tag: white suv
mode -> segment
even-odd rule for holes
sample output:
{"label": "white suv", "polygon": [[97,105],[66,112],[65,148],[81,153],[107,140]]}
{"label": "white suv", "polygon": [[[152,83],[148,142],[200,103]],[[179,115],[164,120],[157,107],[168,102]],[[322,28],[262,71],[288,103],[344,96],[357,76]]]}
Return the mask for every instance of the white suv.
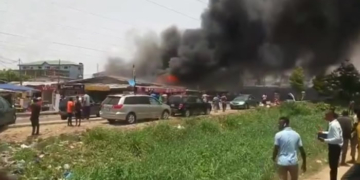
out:
{"label": "white suv", "polygon": [[138,119],[168,119],[171,112],[171,108],[167,105],[160,102],[156,99],[150,96],[146,95],[137,95],[131,94],[129,95],[119,94],[117,95],[108,95],[106,99],[102,103],[100,113],[101,117],[108,120],[110,124],[112,124],[119,120],[125,121],[130,124],[136,123]]}

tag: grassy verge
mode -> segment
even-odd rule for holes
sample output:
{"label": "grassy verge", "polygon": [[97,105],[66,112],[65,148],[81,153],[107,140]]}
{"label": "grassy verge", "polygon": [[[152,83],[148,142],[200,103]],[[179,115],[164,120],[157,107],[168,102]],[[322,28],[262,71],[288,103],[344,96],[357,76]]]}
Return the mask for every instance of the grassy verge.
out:
{"label": "grassy verge", "polygon": [[274,134],[277,130],[277,121],[280,116],[285,115],[291,117],[291,126],[301,134],[309,159],[316,158],[323,154],[325,147],[316,141],[316,133],[319,126],[326,126],[323,120],[322,106],[305,103],[290,103],[274,109],[259,109],[239,115],[235,114],[226,116],[187,119],[175,126],[166,122],[137,131],[124,131],[104,129],[97,129],[91,130],[81,135],[66,135],[33,142],[32,146],[27,148],[21,148],[17,145],[8,144],[2,148],[9,154],[9,161],[15,161],[7,168],[21,174],[22,179],[32,179],[36,178],[45,180],[61,178],[65,172],[64,165],[69,164],[73,180],[88,180],[92,179],[117,180],[125,179],[130,180],[144,179],[149,180],[184,180],[207,179],[226,180],[230,179],[257,180],[272,180],[274,176],[274,164],[271,160]]}

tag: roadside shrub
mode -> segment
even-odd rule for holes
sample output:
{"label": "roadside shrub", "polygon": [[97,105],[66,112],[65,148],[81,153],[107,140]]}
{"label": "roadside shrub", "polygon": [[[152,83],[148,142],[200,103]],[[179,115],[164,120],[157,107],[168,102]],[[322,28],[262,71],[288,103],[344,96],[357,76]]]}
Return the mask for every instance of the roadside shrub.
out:
{"label": "roadside shrub", "polygon": [[[171,125],[165,122],[136,131],[129,132],[116,130],[102,129],[95,129],[85,133],[82,138],[83,146],[74,146],[74,149],[60,148],[58,141],[51,141],[47,148],[40,148],[30,152],[19,151],[15,157],[31,161],[32,152],[43,152],[51,154],[56,153],[60,156],[45,156],[42,161],[43,166],[63,164],[68,163],[72,165],[73,180],[105,179],[110,180],[139,180],[143,179],[150,180],[164,179],[169,180],[196,180],[200,179],[219,180],[237,179],[252,180],[272,180],[275,171],[274,164],[271,160],[274,136],[278,129],[278,118],[282,115],[290,116],[291,126],[301,135],[309,160],[323,153],[325,146],[317,142],[316,133],[319,126],[326,125],[322,118],[321,108],[311,104],[300,102],[294,103],[284,103],[278,108],[263,108],[242,113],[218,117],[211,116],[190,118],[177,125]],[[55,173],[51,171],[44,171],[27,163],[26,170],[32,170],[27,172],[27,177],[36,178],[41,172],[41,177],[47,179],[58,177],[60,173]],[[68,143],[76,143],[75,140]]]}

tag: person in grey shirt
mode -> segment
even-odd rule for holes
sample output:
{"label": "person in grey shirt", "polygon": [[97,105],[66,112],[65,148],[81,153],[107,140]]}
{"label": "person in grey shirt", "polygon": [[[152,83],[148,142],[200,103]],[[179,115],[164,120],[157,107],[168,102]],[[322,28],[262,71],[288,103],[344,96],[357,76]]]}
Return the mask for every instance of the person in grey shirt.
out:
{"label": "person in grey shirt", "polygon": [[90,114],[90,104],[91,106],[90,101],[90,96],[88,94],[84,94],[83,99],[83,105],[82,103],[83,111],[83,115],[84,119],[87,118],[85,119],[89,120]]}
{"label": "person in grey shirt", "polygon": [[346,157],[349,144],[351,137],[353,125],[352,119],[349,116],[349,112],[347,111],[343,111],[342,114],[342,116],[338,118],[338,123],[339,121],[342,131],[343,139],[342,154],[341,158],[340,165],[344,166],[348,165],[346,163]]}

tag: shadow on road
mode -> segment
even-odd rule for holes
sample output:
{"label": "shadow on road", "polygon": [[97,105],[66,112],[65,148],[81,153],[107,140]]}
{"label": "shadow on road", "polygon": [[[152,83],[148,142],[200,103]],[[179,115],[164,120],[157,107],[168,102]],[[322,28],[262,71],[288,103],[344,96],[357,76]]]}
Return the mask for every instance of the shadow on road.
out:
{"label": "shadow on road", "polygon": [[360,164],[354,164],[341,178],[341,180],[359,180],[360,178]]}
{"label": "shadow on road", "polygon": [[2,126],[0,126],[0,133],[1,133],[7,130],[8,128],[8,126],[6,125]]}

